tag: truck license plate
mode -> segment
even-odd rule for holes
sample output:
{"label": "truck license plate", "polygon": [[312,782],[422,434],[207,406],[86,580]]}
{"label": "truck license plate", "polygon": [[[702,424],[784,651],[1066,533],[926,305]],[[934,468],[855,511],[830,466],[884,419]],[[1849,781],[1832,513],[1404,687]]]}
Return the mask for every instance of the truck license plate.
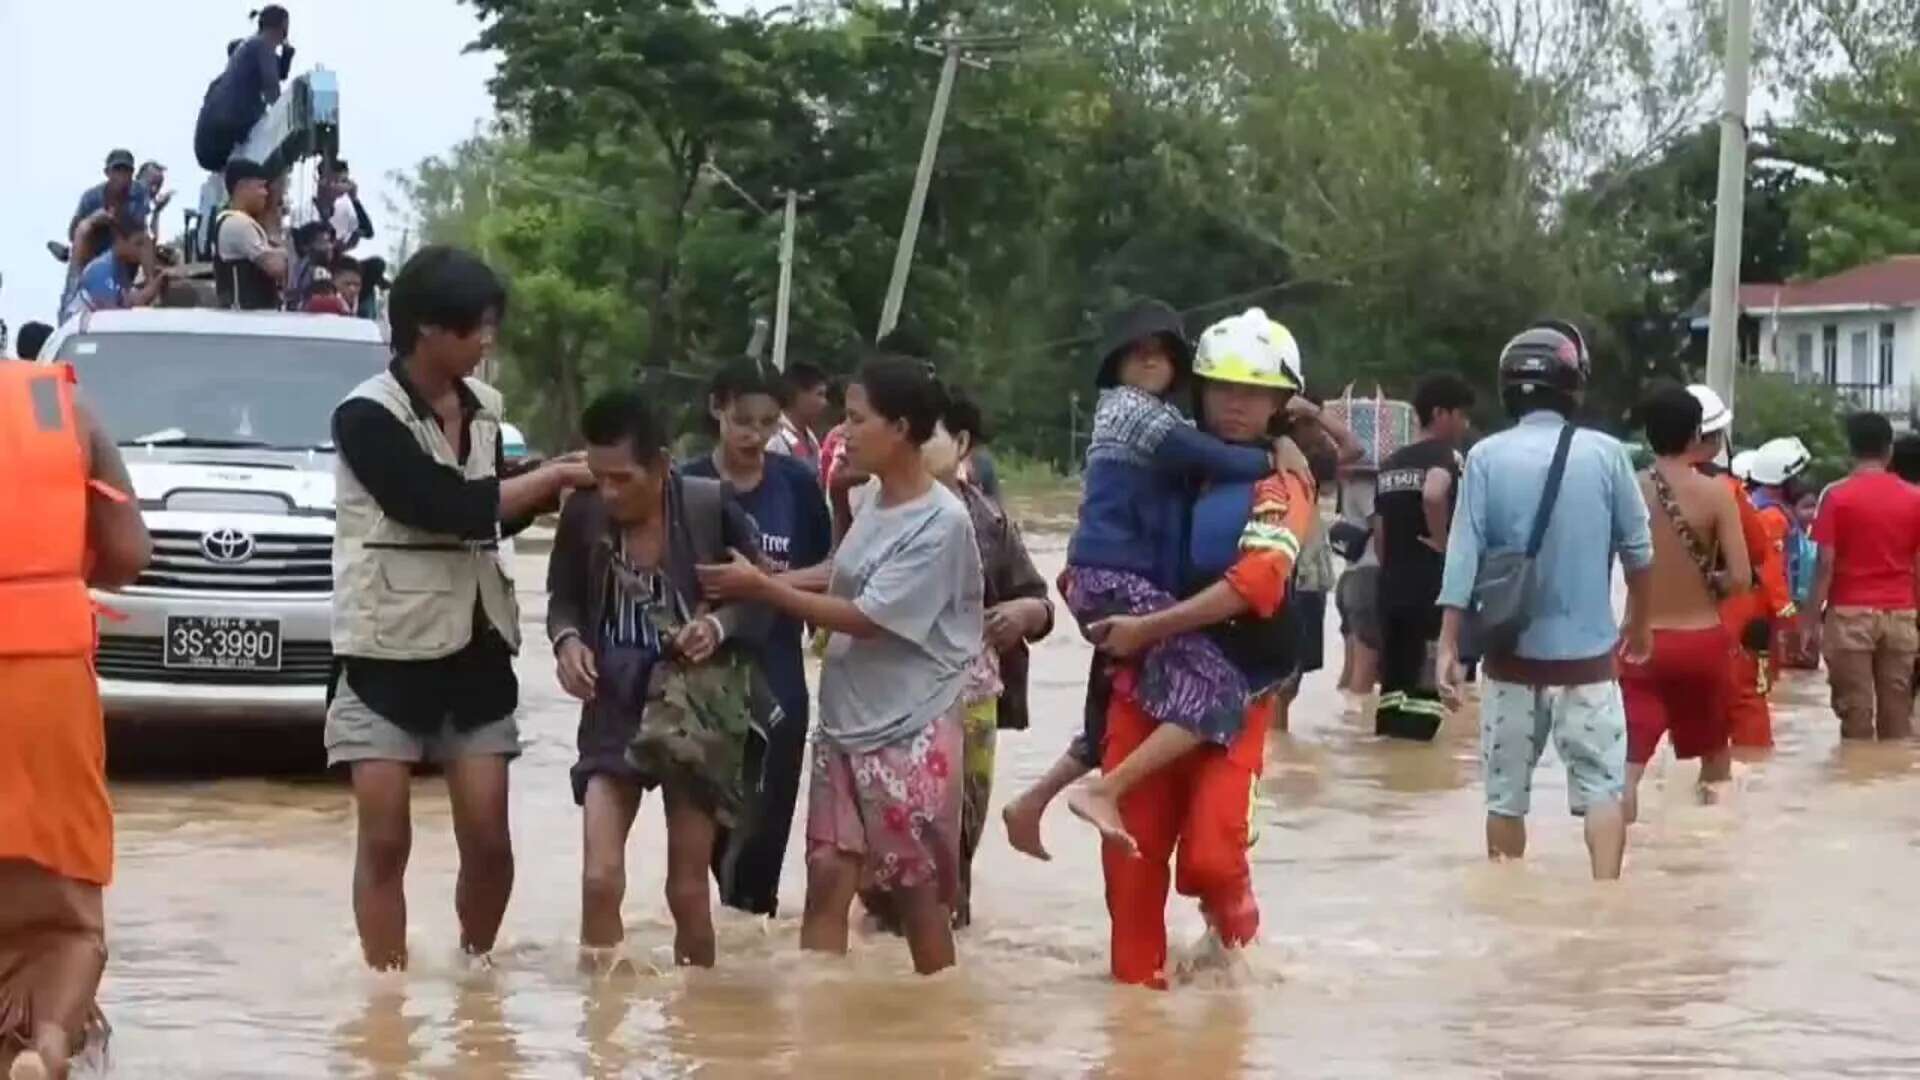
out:
{"label": "truck license plate", "polygon": [[282,663],[280,622],[274,619],[204,616],[168,616],[162,666],[171,669],[279,671]]}

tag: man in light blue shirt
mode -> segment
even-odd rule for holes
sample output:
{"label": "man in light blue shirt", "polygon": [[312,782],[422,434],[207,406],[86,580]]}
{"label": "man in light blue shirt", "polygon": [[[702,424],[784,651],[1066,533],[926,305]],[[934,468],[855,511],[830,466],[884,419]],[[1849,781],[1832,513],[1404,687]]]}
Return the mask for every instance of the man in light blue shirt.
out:
{"label": "man in light blue shirt", "polygon": [[[1603,432],[1581,429],[1571,439],[1561,487],[1537,558],[1533,610],[1511,654],[1485,657],[1486,687],[1482,703],[1482,771],[1487,793],[1487,846],[1491,859],[1520,858],[1524,853],[1532,774],[1550,735],[1567,770],[1570,809],[1584,819],[1594,878],[1618,878],[1626,840],[1622,809],[1627,749],[1624,711],[1615,672],[1615,651],[1622,645],[1611,602],[1613,560],[1622,562],[1628,586],[1625,654],[1643,659],[1652,646],[1646,599],[1651,580],[1652,547],[1647,510],[1624,446]],[[1591,367],[1584,343],[1572,325],[1538,323],[1507,343],[1500,360],[1501,399],[1518,424],[1475,445],[1467,460],[1449,537],[1439,602],[1444,613],[1437,665],[1443,696],[1458,701],[1461,616],[1469,608],[1483,552],[1525,549],[1558,440],[1582,396]]]}

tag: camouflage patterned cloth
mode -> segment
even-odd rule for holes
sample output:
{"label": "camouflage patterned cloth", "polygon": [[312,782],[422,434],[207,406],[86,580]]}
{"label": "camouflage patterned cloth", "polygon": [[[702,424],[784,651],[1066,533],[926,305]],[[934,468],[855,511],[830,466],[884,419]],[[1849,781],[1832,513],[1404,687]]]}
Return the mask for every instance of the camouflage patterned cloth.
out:
{"label": "camouflage patterned cloth", "polygon": [[[785,717],[749,651],[725,644],[712,659],[701,665],[686,665],[670,655],[652,665],[638,729],[627,750],[627,759],[651,784],[672,783],[686,791],[725,828],[734,829],[751,820],[762,784],[760,776],[750,775],[748,745],[755,736],[762,741]],[[665,604],[649,612],[663,641],[670,641],[679,624]]]}

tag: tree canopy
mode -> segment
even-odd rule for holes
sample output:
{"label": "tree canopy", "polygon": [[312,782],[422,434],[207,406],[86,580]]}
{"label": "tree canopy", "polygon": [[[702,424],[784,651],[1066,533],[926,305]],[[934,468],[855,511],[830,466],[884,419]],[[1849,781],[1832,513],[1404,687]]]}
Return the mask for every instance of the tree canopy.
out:
{"label": "tree canopy", "polygon": [[[1423,372],[1450,369],[1488,386],[1500,344],[1529,319],[1551,313],[1589,326],[1596,354],[1595,419],[1617,422],[1648,375],[1681,375],[1699,356],[1684,319],[1711,276],[1718,26],[1691,0],[812,0],[761,14],[724,13],[707,0],[469,0],[479,17],[474,45],[498,57],[493,130],[419,167],[409,189],[424,238],[475,246],[510,276],[516,296],[502,342],[507,386],[535,440],[564,445],[586,394],[637,377],[683,408],[697,402],[703,374],[748,348],[755,321],[773,316],[783,193],[800,192],[789,355],[850,371],[875,328],[938,74],[941,37],[958,34],[985,66],[960,69],[920,234],[903,320],[989,408],[1005,446],[1066,465],[1076,418],[1091,405],[1094,338],[1101,313],[1132,296],[1155,295],[1185,312],[1192,329],[1257,303],[1303,340],[1310,389],[1332,397],[1350,383],[1404,394]],[[1920,246],[1920,57],[1901,7],[1780,0],[1760,21],[1792,30],[1761,39],[1762,77],[1793,74],[1793,120],[1753,132],[1743,266],[1748,280],[1789,279]]]}

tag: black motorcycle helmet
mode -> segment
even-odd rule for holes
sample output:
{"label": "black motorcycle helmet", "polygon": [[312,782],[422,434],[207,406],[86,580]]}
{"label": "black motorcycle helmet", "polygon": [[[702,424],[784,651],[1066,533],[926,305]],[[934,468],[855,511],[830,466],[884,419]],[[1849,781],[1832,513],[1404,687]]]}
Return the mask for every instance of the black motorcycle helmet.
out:
{"label": "black motorcycle helmet", "polygon": [[1544,319],[1534,323],[1506,343],[1500,355],[1498,376],[1503,398],[1511,411],[1518,412],[1535,407],[1571,408],[1576,396],[1584,390],[1591,374],[1591,362],[1584,339],[1577,328],[1564,320]]}
{"label": "black motorcycle helmet", "polygon": [[1154,334],[1166,339],[1176,367],[1176,387],[1189,381],[1193,364],[1193,349],[1184,332],[1184,324],[1179,314],[1164,302],[1153,299],[1142,299],[1110,316],[1106,322],[1102,338],[1100,366],[1096,377],[1096,386],[1103,390],[1117,385],[1119,360],[1133,344]]}

